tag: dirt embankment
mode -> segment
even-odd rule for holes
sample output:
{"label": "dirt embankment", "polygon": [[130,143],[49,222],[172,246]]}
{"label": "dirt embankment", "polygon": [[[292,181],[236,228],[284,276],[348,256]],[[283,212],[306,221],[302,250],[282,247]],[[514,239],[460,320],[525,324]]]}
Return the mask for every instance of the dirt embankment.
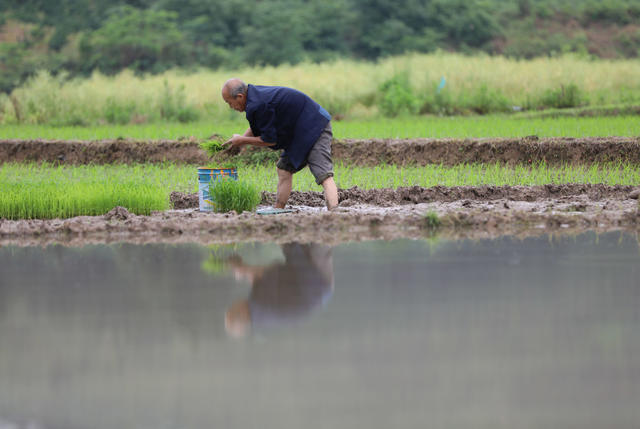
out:
{"label": "dirt embankment", "polygon": [[[428,188],[416,186],[410,187],[400,187],[396,189],[372,189],[366,190],[355,187],[347,189],[338,189],[340,207],[347,207],[363,204],[384,207],[399,205],[439,202],[468,201],[483,202],[499,200],[532,202],[550,199],[575,198],[581,196],[591,201],[599,201],[637,199],[640,194],[640,187],[617,185],[612,186],[600,184],[573,184],[535,186],[459,186],[451,187],[437,186]],[[322,207],[326,204],[322,193],[313,191],[303,192],[293,191],[289,199],[289,204],[295,206]],[[178,192],[172,192],[170,197],[173,207],[177,209],[198,208],[198,195]],[[275,193],[262,192],[262,204],[273,204],[275,200]]]}
{"label": "dirt embankment", "polygon": [[[524,138],[476,139],[409,139],[334,140],[332,147],[334,160],[355,165],[372,166],[381,164],[412,165],[440,164],[449,165],[464,163],[501,163],[509,165],[534,163],[544,161],[551,165],[566,164],[584,164],[616,162],[640,164],[640,137],[564,138],[548,138],[542,139],[533,136]],[[70,164],[88,164],[160,162],[167,161],[190,164],[206,164],[211,161],[195,141],[142,141],[114,140],[89,142],[32,140],[28,141],[0,140],[0,163],[7,162],[43,161]],[[244,148],[239,154],[221,154],[219,161],[229,161],[238,156],[242,159],[255,159],[254,154],[267,149]],[[268,160],[270,157],[256,157]]]}
{"label": "dirt embankment", "polygon": [[501,163],[509,165],[537,163],[543,161],[550,165],[567,164],[584,164],[616,162],[626,162],[640,165],[640,138],[607,137],[603,138],[552,138],[542,139],[532,136],[518,139],[425,139],[403,140],[345,140],[334,146],[334,154],[337,159],[344,159],[356,165],[374,165],[382,163],[402,165],[413,164],[420,165],[433,164],[454,165],[464,163]]}
{"label": "dirt embankment", "polygon": [[[295,212],[279,215],[264,216],[253,213],[202,213],[195,209],[174,210],[154,213],[150,216],[137,216],[120,207],[114,209],[104,216],[84,216],[68,219],[7,221],[0,219],[0,244],[35,245],[58,243],[73,245],[124,241],[137,243],[160,242],[186,242],[219,243],[246,241],[263,241],[286,242],[292,241],[336,243],[358,240],[430,237],[436,234],[453,238],[484,238],[505,235],[529,236],[551,233],[577,233],[587,228],[598,231],[625,230],[640,232],[640,187],[605,187],[601,185],[564,185],[557,188],[537,187],[529,190],[522,187],[500,187],[477,190],[470,188],[441,189],[425,188],[362,191],[356,188],[341,191],[341,204],[332,213],[319,206],[317,193],[295,193],[290,201]],[[269,201],[274,195],[265,193],[263,202]],[[572,186],[586,186],[582,192]]]}
{"label": "dirt embankment", "polygon": [[84,141],[11,140],[0,140],[0,163],[9,162],[46,162],[76,165],[89,164],[110,164],[121,163],[125,164],[140,163],[158,163],[166,161],[180,163],[195,164],[206,163],[209,159],[195,142],[183,141],[136,141],[122,140]]}

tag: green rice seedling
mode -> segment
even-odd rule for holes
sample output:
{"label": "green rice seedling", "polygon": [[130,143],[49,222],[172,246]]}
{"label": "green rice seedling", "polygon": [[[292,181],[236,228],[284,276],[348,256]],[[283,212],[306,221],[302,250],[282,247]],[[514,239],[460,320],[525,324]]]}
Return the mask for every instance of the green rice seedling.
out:
{"label": "green rice seedling", "polygon": [[261,201],[261,194],[259,189],[256,185],[243,180],[223,179],[211,184],[210,183],[209,193],[213,202],[215,211],[220,213],[234,211],[241,213],[244,211],[253,211]]}
{"label": "green rice seedling", "polygon": [[433,229],[437,228],[441,225],[441,221],[435,211],[430,211],[426,213],[424,217],[425,225],[428,228]]}
{"label": "green rice seedling", "polygon": [[206,151],[210,158],[217,154],[219,152],[225,149],[224,145],[224,140],[216,138],[214,139],[201,141],[199,145],[202,149]]}
{"label": "green rice seedling", "polygon": [[65,186],[61,187],[54,183],[31,183],[27,182],[21,185],[15,185],[5,190],[0,197],[0,216],[9,219],[39,219],[66,218],[82,215],[103,215],[116,206],[123,206],[133,213],[148,215],[154,210],[164,210],[168,208],[168,200],[165,195],[150,185],[136,186],[125,184],[78,183],[72,186]]}
{"label": "green rice seedling", "polygon": [[[510,138],[536,135],[541,138],[548,137],[639,136],[638,115],[595,117],[533,117],[498,115],[489,115],[480,117],[403,116],[395,118],[375,118],[332,121],[333,132],[336,139],[351,138],[470,138],[501,137]],[[178,140],[192,137],[199,140],[207,140],[211,134],[230,135],[243,131],[248,124],[241,118],[233,121],[203,122],[188,124],[172,123],[78,127],[55,127],[44,125],[0,125],[0,135],[5,139],[95,140],[123,138],[139,140],[150,140],[167,139]],[[268,149],[259,153],[276,153]]]}
{"label": "green rice seedling", "polygon": [[66,218],[81,215],[103,215],[116,206],[122,206],[136,214],[149,214],[155,210],[165,210],[169,208],[169,189],[184,190],[180,184],[182,180],[180,172],[170,165],[166,166],[166,170],[158,165],[149,170],[139,166],[84,166],[78,167],[54,166],[47,164],[3,164],[0,169],[0,218],[13,219],[37,219]]}
{"label": "green rice seedling", "polygon": [[[169,194],[173,191],[198,193],[197,171],[194,166],[170,164],[109,165],[95,166],[55,166],[48,164],[17,164],[8,163],[0,165],[0,219],[62,218],[79,215],[99,215],[107,212],[117,205],[123,206],[133,213],[147,214],[154,210],[169,209]],[[423,186],[534,185],[576,183],[601,183],[609,185],[638,185],[640,181],[640,166],[628,164],[604,164],[588,166],[571,165],[549,166],[543,163],[517,166],[504,166],[497,163],[448,166],[439,165],[409,166],[382,165],[374,167],[361,167],[336,163],[334,169],[337,186],[344,189],[356,186],[364,189],[381,188],[396,188],[402,186]],[[275,192],[277,187],[277,175],[274,166],[240,164],[242,183],[253,188],[255,197],[249,210],[253,210],[260,200],[260,191]],[[321,190],[308,170],[304,170],[293,177],[293,189],[297,191]],[[226,183],[218,182],[214,190],[222,191]],[[240,199],[233,196],[227,200]],[[227,210],[240,211],[232,207]]]}

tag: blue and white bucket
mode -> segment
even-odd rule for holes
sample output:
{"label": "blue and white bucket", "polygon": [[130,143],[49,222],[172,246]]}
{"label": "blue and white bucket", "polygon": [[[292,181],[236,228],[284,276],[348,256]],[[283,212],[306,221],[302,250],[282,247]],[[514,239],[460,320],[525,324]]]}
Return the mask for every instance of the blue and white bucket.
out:
{"label": "blue and white bucket", "polygon": [[210,212],[214,211],[214,202],[210,194],[211,186],[215,186],[215,183],[219,180],[227,179],[238,180],[237,169],[235,168],[211,168],[201,167],[198,168],[199,188],[199,210],[203,212]]}

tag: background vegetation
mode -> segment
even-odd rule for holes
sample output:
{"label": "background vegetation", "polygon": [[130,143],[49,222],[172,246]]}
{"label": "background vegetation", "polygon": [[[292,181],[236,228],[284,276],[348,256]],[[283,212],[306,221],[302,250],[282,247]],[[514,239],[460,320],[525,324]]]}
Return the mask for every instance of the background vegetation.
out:
{"label": "background vegetation", "polygon": [[202,70],[186,73],[175,69],[160,74],[139,76],[128,69],[111,77],[95,71],[89,78],[71,78],[65,74],[54,75],[43,70],[7,95],[0,94],[0,124],[18,124],[84,125],[208,121],[217,123],[227,120],[245,121],[242,115],[228,108],[220,96],[220,87],[227,78],[237,74],[252,83],[292,86],[305,92],[318,101],[337,118],[355,119],[383,115],[387,117],[421,114],[448,115],[503,113],[550,108],[582,107],[640,103],[640,60],[595,60],[569,55],[559,57],[519,60],[487,55],[467,56],[460,54],[439,52],[430,54],[411,54],[383,59],[375,63],[353,60],[337,60],[318,64],[306,62],[300,64],[236,69]]}
{"label": "background vegetation", "polygon": [[139,73],[159,73],[174,68],[238,69],[247,66],[273,66],[287,63],[331,61],[340,58],[373,60],[409,52],[428,53],[440,49],[468,54],[482,52],[518,58],[529,58],[570,53],[607,58],[638,58],[640,45],[640,5],[637,0],[405,0],[264,0],[257,2],[234,0],[5,0],[0,3],[0,91],[8,93],[43,68],[56,75],[65,72],[68,77],[89,76],[96,71],[110,75],[129,69]]}

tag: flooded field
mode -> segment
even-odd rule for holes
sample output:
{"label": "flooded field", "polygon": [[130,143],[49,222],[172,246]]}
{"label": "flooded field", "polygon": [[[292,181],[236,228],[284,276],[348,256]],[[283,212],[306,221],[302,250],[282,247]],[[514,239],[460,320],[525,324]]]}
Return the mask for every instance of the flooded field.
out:
{"label": "flooded field", "polygon": [[575,236],[506,237],[474,241],[438,239],[349,242],[332,247],[321,244],[245,244],[205,246],[197,244],[95,244],[83,246],[0,247],[0,428],[336,428],[632,428],[640,426],[640,250],[637,233],[585,233]]}

